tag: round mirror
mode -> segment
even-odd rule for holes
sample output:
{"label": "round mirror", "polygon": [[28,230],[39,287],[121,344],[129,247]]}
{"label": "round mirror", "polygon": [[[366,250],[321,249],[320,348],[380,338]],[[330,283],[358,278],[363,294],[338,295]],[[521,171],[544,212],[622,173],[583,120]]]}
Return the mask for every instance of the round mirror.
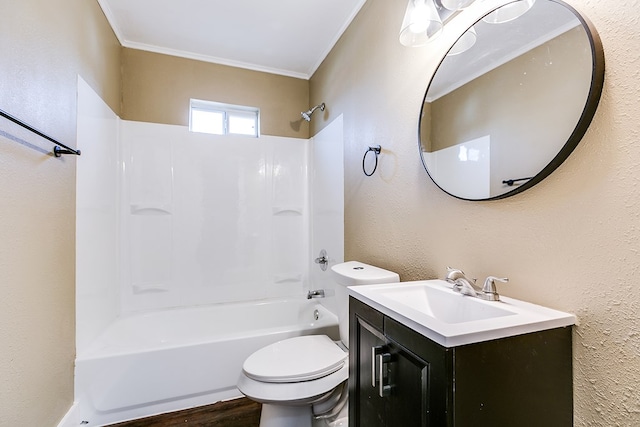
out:
{"label": "round mirror", "polygon": [[495,11],[477,21],[452,47],[441,62],[428,87],[422,108],[419,126],[420,151],[424,167],[437,186],[454,197],[469,200],[488,200],[508,197],[533,186],[547,176],[565,160],[584,135],[595,112],[600,96],[604,79],[604,56],[600,40],[592,25],[576,11],[562,1],[552,0],[527,1],[533,5],[523,15],[502,23],[494,23]]}

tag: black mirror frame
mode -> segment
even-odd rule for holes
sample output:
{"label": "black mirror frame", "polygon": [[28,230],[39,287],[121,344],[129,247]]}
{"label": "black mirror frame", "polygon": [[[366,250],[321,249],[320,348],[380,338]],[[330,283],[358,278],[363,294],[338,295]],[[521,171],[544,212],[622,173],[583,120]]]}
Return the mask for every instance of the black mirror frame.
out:
{"label": "black mirror frame", "polygon": [[[562,5],[574,14],[585,30],[589,41],[592,55],[592,80],[586,103],[581,115],[573,131],[566,142],[555,157],[538,173],[531,179],[511,190],[493,197],[478,199],[469,199],[455,195],[442,188],[430,174],[422,155],[421,135],[420,131],[422,123],[422,113],[418,122],[418,147],[420,151],[420,157],[424,168],[434,184],[444,192],[458,199],[470,201],[486,201],[502,199],[516,195],[536,185],[548,176],[564,162],[577,146],[586,133],[598,107],[604,85],[605,65],[604,49],[598,33],[591,22],[574,8],[561,0],[544,0]],[[445,53],[431,79],[425,93],[420,111],[422,112],[427,95],[438,69],[446,57]]]}

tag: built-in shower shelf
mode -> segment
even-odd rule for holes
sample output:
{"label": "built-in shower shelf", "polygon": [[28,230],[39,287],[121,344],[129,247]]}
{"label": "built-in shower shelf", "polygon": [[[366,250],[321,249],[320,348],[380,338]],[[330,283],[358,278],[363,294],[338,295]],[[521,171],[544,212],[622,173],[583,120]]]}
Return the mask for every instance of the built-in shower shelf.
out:
{"label": "built-in shower shelf", "polygon": [[171,215],[171,213],[168,206],[139,205],[135,204],[130,206],[130,210],[132,215]]}
{"label": "built-in shower shelf", "polygon": [[143,294],[158,293],[169,292],[167,285],[160,283],[144,283],[142,284],[132,284],[132,289],[134,294]]}
{"label": "built-in shower shelf", "polygon": [[303,208],[299,206],[273,206],[273,216],[301,216],[303,213]]}
{"label": "built-in shower shelf", "polygon": [[274,284],[295,283],[302,282],[302,273],[293,272],[291,273],[286,273],[276,274],[274,277]]}

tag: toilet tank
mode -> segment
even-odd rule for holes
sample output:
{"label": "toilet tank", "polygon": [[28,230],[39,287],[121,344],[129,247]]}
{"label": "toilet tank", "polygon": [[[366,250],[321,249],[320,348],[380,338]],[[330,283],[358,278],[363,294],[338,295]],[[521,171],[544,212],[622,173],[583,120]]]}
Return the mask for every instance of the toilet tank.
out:
{"label": "toilet tank", "polygon": [[352,286],[399,282],[399,275],[394,272],[360,262],[356,261],[349,261],[331,266],[331,273],[333,281],[337,284],[335,292],[338,311],[340,338],[344,345],[348,347],[349,343],[349,317],[348,296],[347,287]]}

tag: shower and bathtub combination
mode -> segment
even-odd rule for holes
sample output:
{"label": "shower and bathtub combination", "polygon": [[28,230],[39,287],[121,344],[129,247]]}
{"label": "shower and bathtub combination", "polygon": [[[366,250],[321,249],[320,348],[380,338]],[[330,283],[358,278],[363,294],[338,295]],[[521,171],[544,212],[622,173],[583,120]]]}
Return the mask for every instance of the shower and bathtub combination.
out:
{"label": "shower and bathtub combination", "polygon": [[127,316],[117,320],[79,356],[76,362],[76,392],[78,401],[86,404],[90,410],[83,415],[91,425],[110,423],[195,406],[203,405],[240,396],[236,386],[245,359],[255,351],[274,342],[301,335],[325,333],[337,339],[337,318],[320,304],[300,298],[291,298],[254,302],[232,303],[146,312]]}
{"label": "shower and bathtub combination", "polygon": [[[245,358],[260,348],[280,340],[301,335],[322,334],[339,339],[332,279],[313,262],[321,249],[326,249],[330,264],[343,261],[343,199],[342,118],[338,118],[311,140],[266,136],[258,138],[207,135],[188,132],[186,127],[125,121],[118,118],[81,79],[78,85],[78,145],[84,153],[77,166],[76,344],[76,414],[79,421],[98,426],[242,396],[236,386]],[[307,300],[308,290],[323,288],[327,298]]]}

